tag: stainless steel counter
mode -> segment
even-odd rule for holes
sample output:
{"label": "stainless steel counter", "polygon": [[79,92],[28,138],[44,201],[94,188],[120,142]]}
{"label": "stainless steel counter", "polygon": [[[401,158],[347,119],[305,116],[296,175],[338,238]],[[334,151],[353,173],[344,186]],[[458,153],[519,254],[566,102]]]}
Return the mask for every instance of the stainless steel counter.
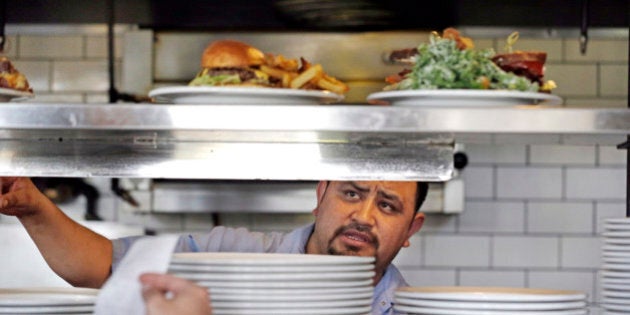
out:
{"label": "stainless steel counter", "polygon": [[91,177],[239,179],[304,180],[333,179],[375,179],[443,181],[452,178],[454,145],[458,139],[480,134],[509,135],[627,135],[630,131],[630,109],[506,108],[437,108],[370,106],[246,106],[123,104],[96,104],[82,105],[9,103],[0,105],[0,175]]}

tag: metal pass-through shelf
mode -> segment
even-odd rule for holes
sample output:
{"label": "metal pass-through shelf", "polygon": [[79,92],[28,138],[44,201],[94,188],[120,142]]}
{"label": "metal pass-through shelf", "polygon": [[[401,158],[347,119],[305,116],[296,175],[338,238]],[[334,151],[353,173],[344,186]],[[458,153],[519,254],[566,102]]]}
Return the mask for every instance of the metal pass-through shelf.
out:
{"label": "metal pass-through shelf", "polygon": [[444,181],[453,177],[453,153],[458,137],[486,133],[512,135],[525,134],[626,135],[630,129],[630,111],[625,109],[511,108],[441,108],[377,106],[300,106],[206,105],[92,104],[86,105],[9,103],[0,105],[0,175],[85,177],[154,178],[303,180],[336,179],[360,180],[367,179]]}

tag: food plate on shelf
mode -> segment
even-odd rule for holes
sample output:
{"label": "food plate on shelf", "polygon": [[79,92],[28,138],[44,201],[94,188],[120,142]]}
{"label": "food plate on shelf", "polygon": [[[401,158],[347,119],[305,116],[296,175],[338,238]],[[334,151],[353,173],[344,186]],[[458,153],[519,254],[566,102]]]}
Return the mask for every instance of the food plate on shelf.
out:
{"label": "food plate on shelf", "polygon": [[212,105],[315,105],[337,103],[344,99],[343,95],[327,91],[317,90],[307,90],[280,88],[247,87],[215,86],[174,86],[172,87],[162,87],[151,90],[148,95],[158,103],[181,104]]}
{"label": "food plate on shelf", "polygon": [[34,97],[34,94],[31,92],[23,91],[12,89],[4,88],[0,88],[0,102],[20,101]]}
{"label": "food plate on shelf", "polygon": [[388,104],[395,106],[449,107],[508,107],[520,105],[537,105],[556,106],[562,104],[562,99],[558,96],[546,93],[500,90],[475,90],[463,89],[457,90],[439,89],[437,90],[397,90],[377,92],[368,95],[367,99],[368,103]]}

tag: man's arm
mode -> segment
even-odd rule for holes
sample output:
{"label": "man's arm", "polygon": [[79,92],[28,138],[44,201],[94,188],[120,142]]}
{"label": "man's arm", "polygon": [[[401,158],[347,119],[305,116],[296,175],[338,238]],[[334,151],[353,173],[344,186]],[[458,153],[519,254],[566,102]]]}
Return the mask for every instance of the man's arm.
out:
{"label": "man's arm", "polygon": [[108,279],[112,258],[112,245],[111,241],[79,224],[68,217],[50,200],[37,189],[30,179],[19,177],[0,177],[0,213],[7,215],[16,216],[25,228],[49,266],[57,274],[73,286],[98,288]]}

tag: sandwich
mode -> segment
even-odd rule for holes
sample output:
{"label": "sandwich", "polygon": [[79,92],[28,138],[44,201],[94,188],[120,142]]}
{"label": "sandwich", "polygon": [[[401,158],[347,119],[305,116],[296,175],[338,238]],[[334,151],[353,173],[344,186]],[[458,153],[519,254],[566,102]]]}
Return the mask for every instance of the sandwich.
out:
{"label": "sandwich", "polygon": [[29,84],[28,80],[26,79],[25,75],[18,71],[7,57],[0,57],[0,88],[6,88],[20,91],[25,92],[32,93],[33,91]]}
{"label": "sandwich", "polygon": [[276,55],[263,52],[257,48],[243,42],[232,40],[218,40],[209,44],[203,52],[201,60],[201,70],[189,84],[191,86],[239,86],[320,90],[343,94],[350,89],[346,84],[324,72],[321,64],[312,64],[303,58],[297,59],[287,58],[280,54]]}
{"label": "sandwich", "polygon": [[555,83],[552,81],[544,81],[544,67],[547,56],[546,52],[538,51],[515,51],[507,53],[497,54],[492,57],[492,61],[503,70],[517,75],[529,79],[530,81],[539,85],[539,91],[544,92],[550,92],[551,89],[555,88]]}
{"label": "sandwich", "polygon": [[201,70],[193,80],[188,84],[192,86],[223,86],[230,85],[272,87],[277,86],[278,82],[261,71],[260,67],[265,61],[265,55],[258,49],[242,42],[231,40],[219,40],[208,45],[203,52],[201,59]]}

